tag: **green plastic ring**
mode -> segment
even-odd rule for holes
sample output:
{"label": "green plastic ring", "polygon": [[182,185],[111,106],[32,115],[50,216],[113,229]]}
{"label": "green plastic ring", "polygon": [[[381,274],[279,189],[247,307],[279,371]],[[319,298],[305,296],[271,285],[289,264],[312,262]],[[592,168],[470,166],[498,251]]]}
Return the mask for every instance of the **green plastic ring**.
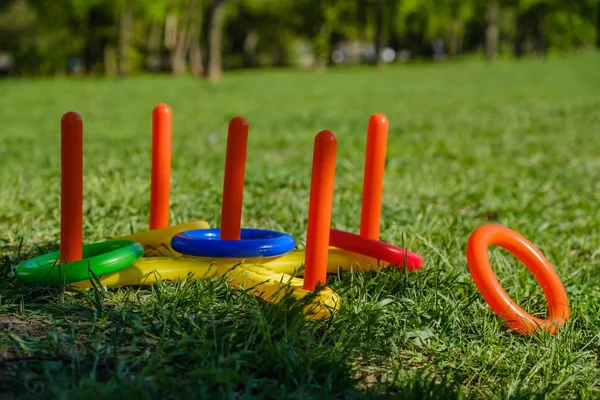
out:
{"label": "green plastic ring", "polygon": [[44,283],[52,285],[61,285],[90,279],[94,276],[99,276],[115,272],[133,265],[143,254],[143,246],[135,241],[127,240],[116,240],[83,245],[82,251],[82,260],[60,264],[60,250],[36,257],[21,263],[17,266],[15,272],[18,279],[30,283]]}

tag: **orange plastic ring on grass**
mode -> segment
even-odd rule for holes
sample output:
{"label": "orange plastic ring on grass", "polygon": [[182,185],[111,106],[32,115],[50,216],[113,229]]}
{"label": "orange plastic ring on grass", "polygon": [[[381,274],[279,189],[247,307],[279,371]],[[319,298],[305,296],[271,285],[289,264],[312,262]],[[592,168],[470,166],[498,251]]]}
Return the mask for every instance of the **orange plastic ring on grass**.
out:
{"label": "orange plastic ring on grass", "polygon": [[[466,254],[468,266],[476,286],[492,310],[512,328],[521,333],[528,335],[540,328],[544,328],[550,333],[554,335],[558,327],[564,324],[570,317],[570,311],[568,297],[559,277],[550,263],[534,245],[515,231],[500,225],[489,224],[480,227],[473,232],[468,241]],[[524,263],[540,285],[548,302],[548,317],[544,320],[532,316],[517,305],[503,289],[492,270],[488,257],[488,248],[493,245],[500,246],[516,256],[520,261]]]}

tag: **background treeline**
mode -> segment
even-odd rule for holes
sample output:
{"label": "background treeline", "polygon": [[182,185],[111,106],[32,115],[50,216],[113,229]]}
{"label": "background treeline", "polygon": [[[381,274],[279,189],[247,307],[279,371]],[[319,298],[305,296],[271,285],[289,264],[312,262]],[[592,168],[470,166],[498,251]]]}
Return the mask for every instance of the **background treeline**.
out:
{"label": "background treeline", "polygon": [[287,66],[321,68],[334,64],[400,62],[453,58],[468,54],[481,54],[491,61],[499,56],[543,56],[549,52],[570,51],[600,45],[600,0],[0,0],[0,70],[19,75],[44,75],[64,73],[126,75],[144,71],[186,73],[218,80],[224,69]]}

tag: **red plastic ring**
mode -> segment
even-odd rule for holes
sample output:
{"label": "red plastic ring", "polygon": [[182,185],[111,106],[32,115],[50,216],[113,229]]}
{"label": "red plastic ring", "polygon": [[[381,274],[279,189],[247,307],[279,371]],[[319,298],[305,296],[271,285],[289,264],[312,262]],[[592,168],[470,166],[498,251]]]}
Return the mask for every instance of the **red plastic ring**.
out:
{"label": "red plastic ring", "polygon": [[404,267],[408,270],[416,270],[421,268],[423,262],[420,256],[388,243],[360,236],[356,234],[335,229],[330,229],[330,246],[357,253],[396,265],[400,267]]}

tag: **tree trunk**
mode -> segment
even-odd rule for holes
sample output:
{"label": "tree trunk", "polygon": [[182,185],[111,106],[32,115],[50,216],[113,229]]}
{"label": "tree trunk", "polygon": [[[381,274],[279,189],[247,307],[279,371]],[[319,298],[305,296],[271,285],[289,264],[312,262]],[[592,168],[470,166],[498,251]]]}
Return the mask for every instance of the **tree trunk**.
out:
{"label": "tree trunk", "polygon": [[367,10],[368,12],[367,0],[357,0],[357,6],[356,4],[358,31],[358,38],[361,40],[365,40],[366,36],[367,20]]}
{"label": "tree trunk", "polygon": [[225,19],[225,5],[228,0],[214,0],[209,14],[208,25],[208,58],[207,79],[211,81],[216,81],[220,79],[222,75],[222,62],[223,30]]}
{"label": "tree trunk", "polygon": [[537,8],[536,12],[537,11],[536,15],[534,32],[535,38],[535,53],[538,58],[545,58],[547,49],[546,36],[546,13],[547,9],[546,4],[541,3]]}
{"label": "tree trunk", "polygon": [[162,24],[155,22],[154,21],[151,25],[149,30],[147,43],[148,53],[149,53],[147,58],[146,63],[147,68],[151,71],[160,71],[162,68],[162,59],[160,54],[162,35]]}
{"label": "tree trunk", "polygon": [[398,51],[401,47],[401,38],[397,28],[396,20],[400,12],[400,0],[388,0],[388,8],[386,13],[387,19],[386,23],[388,35],[388,45]]}
{"label": "tree trunk", "polygon": [[330,59],[330,48],[329,46],[331,34],[331,30],[326,22],[327,21],[322,21],[321,26],[313,42],[314,51],[315,57],[315,61],[314,65],[315,69],[320,70],[326,69]]}
{"label": "tree trunk", "polygon": [[121,13],[120,22],[118,60],[118,74],[123,77],[129,73],[129,54],[131,39],[133,28],[133,14],[128,4],[125,4]]}
{"label": "tree trunk", "polygon": [[459,18],[455,18],[451,24],[451,28],[449,44],[448,49],[450,58],[456,58],[459,54],[461,50],[462,46],[463,34],[463,21]]}
{"label": "tree trunk", "polygon": [[178,42],[174,50],[171,55],[171,70],[174,75],[181,75],[185,73],[186,69],[186,57],[188,49],[188,45],[186,39],[186,32],[180,32],[178,36]]}
{"label": "tree trunk", "polygon": [[527,31],[526,27],[527,21],[524,14],[518,13],[516,20],[516,25],[517,31],[515,39],[514,48],[515,57],[520,58],[525,56],[526,51],[525,44],[527,37]]}
{"label": "tree trunk", "polygon": [[189,45],[189,13],[186,8],[183,13],[177,34],[176,44],[171,53],[171,67],[173,74],[178,75],[185,73],[186,67],[186,57]]}
{"label": "tree trunk", "polygon": [[165,28],[164,43],[166,50],[173,51],[176,45],[177,41],[177,34],[178,30],[177,26],[178,24],[177,15],[171,13],[166,16],[165,23]]}
{"label": "tree trunk", "polygon": [[488,3],[486,13],[486,21],[487,25],[486,32],[486,57],[488,62],[492,62],[498,57],[499,39],[499,20],[500,8],[498,0],[489,0]]}
{"label": "tree trunk", "polygon": [[596,10],[596,45],[600,50],[600,0],[598,0]]}
{"label": "tree trunk", "polygon": [[376,0],[375,21],[375,65],[380,67],[382,59],[381,55],[383,47],[384,19],[384,0]]}
{"label": "tree trunk", "polygon": [[103,50],[103,61],[105,73],[108,76],[115,77],[118,73],[118,69],[117,52],[112,44],[107,44]]}
{"label": "tree trunk", "polygon": [[200,77],[204,75],[204,68],[201,49],[202,15],[202,4],[201,0],[192,0],[191,9],[192,7],[191,16],[190,39],[189,51],[191,72],[193,76]]}
{"label": "tree trunk", "polygon": [[147,45],[148,50],[153,53],[160,51],[161,45],[162,34],[161,23],[154,22],[150,24],[150,28],[148,32]]}
{"label": "tree trunk", "polygon": [[255,61],[256,49],[258,42],[259,37],[256,30],[252,29],[246,33],[244,44],[244,66],[247,68],[251,68],[255,66]]}
{"label": "tree trunk", "polygon": [[189,53],[190,57],[190,66],[191,72],[194,77],[202,77],[204,74],[204,67],[203,63],[201,47],[200,43],[200,39],[201,38],[197,37],[193,39],[190,45]]}

